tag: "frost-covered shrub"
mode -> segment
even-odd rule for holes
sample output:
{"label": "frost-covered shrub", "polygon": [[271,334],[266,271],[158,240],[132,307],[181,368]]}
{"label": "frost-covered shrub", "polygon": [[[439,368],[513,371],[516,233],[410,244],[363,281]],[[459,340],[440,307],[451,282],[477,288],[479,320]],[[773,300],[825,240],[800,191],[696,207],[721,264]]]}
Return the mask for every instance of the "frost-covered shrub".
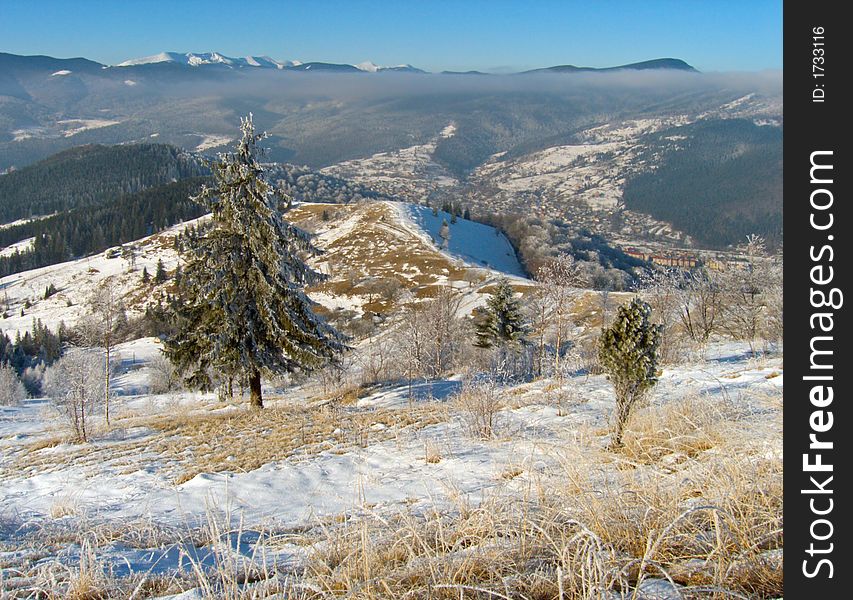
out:
{"label": "frost-covered shrub", "polygon": [[0,405],[6,406],[17,404],[27,396],[26,389],[13,368],[8,365],[0,365]]}
{"label": "frost-covered shrub", "polygon": [[495,434],[498,423],[499,412],[504,405],[504,398],[499,385],[495,380],[467,383],[455,398],[455,403],[471,435],[483,439],[491,439]]}
{"label": "frost-covered shrub", "polygon": [[181,379],[174,366],[164,354],[157,354],[148,364],[151,374],[149,382],[149,389],[152,394],[163,394],[175,391],[181,388]]}
{"label": "frost-covered shrub", "polygon": [[76,438],[81,441],[87,441],[91,425],[91,418],[98,404],[103,400],[104,370],[104,362],[100,353],[82,349],[73,349],[68,352],[45,372],[43,388],[53,404],[62,416]]}

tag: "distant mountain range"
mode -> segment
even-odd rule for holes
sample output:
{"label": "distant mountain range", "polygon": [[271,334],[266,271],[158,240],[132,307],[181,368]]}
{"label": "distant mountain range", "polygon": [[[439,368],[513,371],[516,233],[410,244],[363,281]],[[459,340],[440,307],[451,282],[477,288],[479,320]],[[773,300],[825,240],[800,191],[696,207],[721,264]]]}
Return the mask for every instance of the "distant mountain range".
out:
{"label": "distant mountain range", "polygon": [[[110,66],[86,59],[0,54],[0,205],[5,205],[7,222],[34,215],[64,214],[71,205],[63,194],[73,188],[80,146],[165,145],[208,156],[231,147],[239,133],[239,118],[252,112],[257,129],[267,132],[265,161],[305,165],[293,173],[294,185],[312,186],[312,199],[328,199],[356,192],[354,185],[415,202],[464,201],[474,212],[506,214],[540,214],[544,219],[562,218],[574,228],[587,227],[597,235],[615,235],[631,244],[648,239],[680,244],[694,241],[708,247],[723,247],[757,231],[772,240],[781,223],[781,78],[697,72],[681,59],[667,58],[597,69],[567,64],[511,74],[475,72],[426,74],[412,65],[385,67],[368,61],[357,64],[285,61],[263,56],[234,57],[213,53],[163,53]],[[157,185],[171,185],[170,155],[150,168]],[[121,193],[142,193],[143,174],[131,172],[132,185]],[[121,150],[92,170],[98,180],[103,163],[120,162]],[[53,156],[35,172],[26,167]],[[78,207],[82,211],[101,211],[94,205]],[[348,188],[332,179],[353,180]],[[117,239],[105,227],[104,240]]]}
{"label": "distant mountain range", "polygon": [[[206,70],[239,69],[266,69],[288,71],[303,71],[369,73],[398,72],[424,74],[429,72],[406,63],[393,66],[381,66],[369,61],[353,64],[330,63],[317,61],[279,60],[264,56],[229,57],[218,52],[192,53],[163,52],[155,55],[127,60],[115,65],[106,65],[83,58],[60,59],[41,55],[28,56],[0,53],[0,71],[22,70],[33,71],[50,71],[50,75],[58,77],[75,73],[92,73],[100,71],[131,73],[141,69],[147,72],[154,68],[172,69],[176,67],[201,68]],[[661,58],[652,60],[604,68],[587,67],[570,65],[558,65],[520,72],[525,74],[546,72],[553,73],[600,72],[623,70],[648,70],[652,69],[690,71],[697,70],[683,60],[672,58]],[[444,71],[440,74],[467,75],[484,75],[479,71]],[[0,80],[5,75],[0,72]]]}
{"label": "distant mountain range", "polygon": [[555,73],[598,72],[605,72],[623,70],[669,70],[690,71],[697,72],[697,70],[683,60],[672,58],[661,58],[618,66],[601,68],[587,67],[580,67],[573,65],[562,65],[536,69],[525,71],[525,73],[540,73],[544,72]]}

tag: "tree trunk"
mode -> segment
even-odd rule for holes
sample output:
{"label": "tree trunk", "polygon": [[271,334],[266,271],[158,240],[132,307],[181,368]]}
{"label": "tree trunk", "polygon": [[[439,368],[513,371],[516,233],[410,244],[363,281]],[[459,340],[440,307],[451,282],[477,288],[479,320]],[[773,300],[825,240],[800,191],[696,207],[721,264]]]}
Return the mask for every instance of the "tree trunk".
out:
{"label": "tree trunk", "polygon": [[622,440],[624,432],[624,423],[620,417],[617,417],[611,441],[609,445],[610,449],[619,449],[623,447],[623,443]]}
{"label": "tree trunk", "polygon": [[556,327],[555,350],[555,371],[554,376],[556,377],[560,372],[560,356],[562,341],[562,319],[558,317]]}
{"label": "tree trunk", "polygon": [[106,345],[105,368],[105,384],[104,388],[105,410],[105,417],[106,427],[110,426],[110,372],[110,361],[111,349],[110,344],[108,341]]}
{"label": "tree trunk", "polygon": [[261,386],[261,377],[259,371],[254,370],[249,377],[250,397],[250,404],[252,408],[263,408],[263,404]]}

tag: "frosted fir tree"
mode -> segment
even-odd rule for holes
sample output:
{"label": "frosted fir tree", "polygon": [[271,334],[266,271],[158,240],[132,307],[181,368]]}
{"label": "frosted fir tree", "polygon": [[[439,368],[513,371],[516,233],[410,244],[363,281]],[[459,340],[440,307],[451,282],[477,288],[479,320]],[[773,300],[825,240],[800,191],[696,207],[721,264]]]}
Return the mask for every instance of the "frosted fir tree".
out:
{"label": "frosted fir tree", "polygon": [[661,326],[650,322],[651,308],[649,304],[636,297],[630,303],[620,307],[612,325],[603,331],[599,340],[599,360],[614,388],[616,402],[615,425],[612,442],[614,448],[621,447],[623,433],[635,406],[657,382],[658,351],[661,338]]}
{"label": "frosted fir tree", "polygon": [[342,336],[312,311],[312,303],[303,288],[324,278],[309,267],[301,257],[319,253],[307,233],[284,220],[282,214],[290,209],[292,201],[280,189],[274,190],[266,180],[258,156],[262,153],[257,143],[266,135],[256,134],[251,115],[241,121],[242,136],[234,153],[222,154],[211,166],[215,182],[214,188],[205,186],[194,199],[213,213],[210,225],[188,238],[183,252],[182,291],[184,301],[174,308],[179,331],[165,342],[165,353],[191,387],[210,391],[218,380],[241,379],[248,383],[251,405],[260,409],[263,405],[260,377],[310,370],[333,360],[344,348]]}
{"label": "frosted fir tree", "polygon": [[519,300],[515,298],[515,293],[513,289],[505,278],[501,278],[487,300],[485,309],[481,318],[476,327],[476,337],[475,346],[483,348],[490,348],[496,345],[503,346],[510,345],[521,341],[526,331],[525,321]]}

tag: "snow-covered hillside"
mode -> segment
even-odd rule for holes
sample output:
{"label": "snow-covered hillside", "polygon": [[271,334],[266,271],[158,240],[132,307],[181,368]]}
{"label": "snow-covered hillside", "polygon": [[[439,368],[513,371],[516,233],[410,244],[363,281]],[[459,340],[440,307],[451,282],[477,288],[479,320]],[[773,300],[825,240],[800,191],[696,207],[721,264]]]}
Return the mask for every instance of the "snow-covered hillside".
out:
{"label": "snow-covered hillside", "polygon": [[434,137],[426,142],[392,151],[378,153],[368,157],[345,161],[323,168],[321,172],[368,185],[372,188],[387,194],[412,201],[419,201],[427,197],[433,192],[457,186],[460,182],[444,167],[434,160],[433,155],[439,140],[453,136],[456,131],[456,123],[450,122]]}
{"label": "snow-covered hillside", "polygon": [[[345,308],[361,313],[373,294],[365,288],[376,278],[393,277],[415,298],[424,297],[424,289],[441,284],[455,285],[476,296],[478,289],[502,273],[520,280],[525,275],[507,239],[489,226],[460,219],[450,226],[451,237],[448,250],[441,250],[438,232],[443,218],[450,222],[450,215],[440,212],[437,218],[425,207],[389,202],[363,202],[351,205],[301,204],[288,215],[298,224],[307,225],[317,233],[316,244],[326,252],[314,262],[316,266],[332,275],[330,281],[313,290],[311,296],[329,310]],[[0,329],[12,337],[31,329],[34,318],[55,331],[61,321],[72,327],[87,310],[86,301],[91,292],[109,280],[124,298],[130,314],[140,314],[153,296],[152,284],[142,285],[143,268],[153,277],[159,260],[170,273],[179,264],[173,237],[188,224],[183,224],[124,246],[129,252],[122,253],[122,248],[110,249],[98,255],[0,278],[0,299],[5,309],[5,317],[0,319]],[[365,285],[345,286],[355,272]],[[473,288],[470,271],[478,271],[478,286]],[[319,218],[323,211],[337,215],[327,222]],[[45,292],[51,284],[58,290],[45,299]],[[5,251],[11,252],[30,242],[26,240]]]}
{"label": "snow-covered hillside", "polygon": [[[0,279],[0,297],[5,313],[0,320],[0,329],[14,338],[16,334],[31,330],[34,319],[39,319],[54,332],[61,322],[71,327],[89,310],[85,302],[95,289],[109,280],[124,298],[129,314],[139,314],[151,298],[152,288],[143,286],[141,279],[144,269],[153,276],[159,260],[169,272],[179,263],[173,240],[175,235],[188,224],[182,224],[162,232],[125,245],[128,251],[123,257],[121,248],[110,249],[94,256],[48,266],[7,276]],[[51,284],[58,291],[45,299],[45,292]]]}
{"label": "snow-covered hillside", "polygon": [[553,214],[561,205],[583,203],[592,211],[612,211],[622,199],[622,190],[627,174],[644,167],[636,162],[643,148],[639,144],[641,136],[668,128],[689,123],[687,115],[664,118],[632,120],[607,124],[588,129],[577,136],[583,140],[580,144],[555,146],[508,160],[502,152],[475,170],[472,179],[494,186],[510,195],[533,192],[547,204],[541,208]]}
{"label": "snow-covered hillside", "polygon": [[444,243],[441,234],[442,225],[447,222],[449,235],[446,250],[452,256],[460,258],[470,265],[485,268],[524,278],[525,273],[518,260],[514,250],[508,239],[493,227],[472,221],[459,218],[454,221],[451,214],[439,210],[435,215],[430,207],[408,204],[399,205],[403,218],[413,223],[421,230],[429,234],[430,240],[439,247]]}

